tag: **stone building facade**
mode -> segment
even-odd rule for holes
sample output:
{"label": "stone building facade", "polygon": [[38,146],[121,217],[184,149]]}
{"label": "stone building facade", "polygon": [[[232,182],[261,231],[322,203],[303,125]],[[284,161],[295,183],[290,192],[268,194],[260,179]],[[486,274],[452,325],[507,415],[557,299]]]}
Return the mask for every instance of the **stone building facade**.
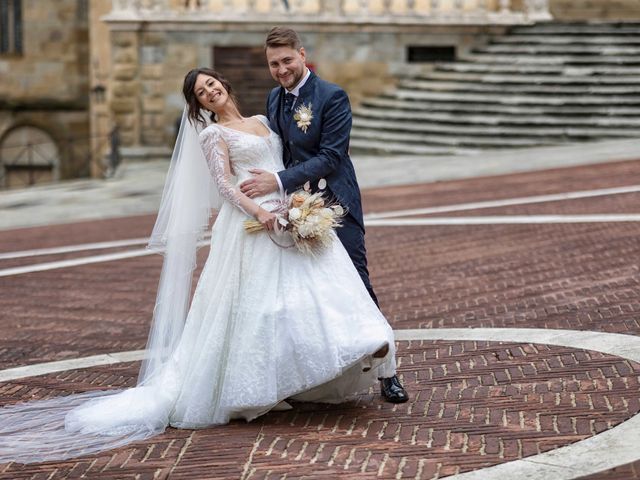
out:
{"label": "stone building facade", "polygon": [[288,11],[281,0],[123,0],[114,2],[114,9],[102,19],[109,25],[112,66],[109,80],[110,108],[115,122],[122,127],[123,155],[127,158],[148,158],[167,157],[175,134],[175,126],[182,109],[181,85],[185,72],[198,65],[212,66],[223,72],[239,91],[245,114],[261,113],[263,98],[272,86],[262,55],[262,46],[266,31],[275,24],[289,24],[301,32],[310,63],[320,76],[344,86],[355,105],[364,97],[380,93],[399,77],[426,68],[422,60],[450,52],[459,54],[514,25],[557,19],[561,21],[640,18],[640,4],[635,0],[336,0],[288,0]]}
{"label": "stone building facade", "polygon": [[88,56],[89,52],[88,0],[57,0],[54,9],[44,8],[40,0],[5,0],[0,11],[2,30],[0,36],[0,187],[17,187],[42,182],[88,174],[90,160],[88,156],[89,122]]}
{"label": "stone building facade", "polygon": [[[301,32],[310,62],[320,75],[345,87],[354,104],[391,86],[398,77],[427,68],[431,60],[461,53],[514,25],[545,21],[640,20],[640,3],[636,0],[287,0],[79,0],[59,0],[45,10],[38,0],[3,0],[4,4],[19,5],[22,29],[12,29],[11,36],[21,35],[22,44],[0,42],[0,186],[28,184],[28,165],[34,163],[35,181],[104,174],[110,147],[109,133],[116,127],[123,160],[168,158],[183,105],[180,89],[186,71],[200,64],[220,69],[238,88],[246,115],[262,112],[264,94],[273,86],[263,59],[262,46],[267,29],[276,24],[290,25]],[[19,143],[43,145],[40,152],[33,151],[31,156],[7,148]],[[80,139],[85,140],[84,154],[78,154]],[[11,8],[4,14],[16,16]]]}
{"label": "stone building facade", "polygon": [[213,66],[227,76],[238,93],[245,114],[262,113],[267,92],[275,85],[268,75],[262,47],[266,33],[272,25],[289,24],[301,32],[309,61],[322,77],[342,85],[348,92],[353,103],[357,104],[362,97],[377,94],[394,83],[396,77],[424,67],[420,63],[410,61],[409,49],[417,57],[460,52],[511,25],[549,19],[547,0],[524,0],[519,3],[501,0],[386,1],[332,0],[290,0],[286,9],[282,0],[234,0],[186,1],[168,0],[124,1],[114,2],[114,9],[102,19],[110,28],[111,67],[108,82],[110,112],[122,133],[123,156],[128,159],[166,157],[175,134],[175,126],[182,110],[181,84],[186,72],[197,65]]}

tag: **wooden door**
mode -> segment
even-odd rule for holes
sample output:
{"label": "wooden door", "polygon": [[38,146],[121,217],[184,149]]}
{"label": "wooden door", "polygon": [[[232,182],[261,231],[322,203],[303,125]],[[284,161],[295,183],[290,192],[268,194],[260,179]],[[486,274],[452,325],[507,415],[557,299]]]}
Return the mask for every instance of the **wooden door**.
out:
{"label": "wooden door", "polygon": [[229,81],[240,104],[241,113],[245,116],[260,114],[265,114],[267,96],[271,89],[277,86],[270,75],[263,47],[213,47],[213,67]]}

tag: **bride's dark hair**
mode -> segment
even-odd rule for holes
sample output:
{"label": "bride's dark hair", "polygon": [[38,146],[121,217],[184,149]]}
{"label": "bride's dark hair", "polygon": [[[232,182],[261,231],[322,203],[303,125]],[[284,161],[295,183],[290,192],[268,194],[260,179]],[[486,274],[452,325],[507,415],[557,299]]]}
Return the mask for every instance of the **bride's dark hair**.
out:
{"label": "bride's dark hair", "polygon": [[[188,117],[193,125],[200,123],[203,125],[207,124],[202,112],[202,107],[197,98],[194,92],[195,85],[198,75],[202,74],[210,76],[214,78],[220,82],[227,92],[230,98],[239,110],[239,105],[230,83],[218,72],[210,68],[204,67],[201,67],[190,70],[186,75],[183,84],[183,94],[188,106]],[[215,114],[211,113],[211,121],[216,122]]]}

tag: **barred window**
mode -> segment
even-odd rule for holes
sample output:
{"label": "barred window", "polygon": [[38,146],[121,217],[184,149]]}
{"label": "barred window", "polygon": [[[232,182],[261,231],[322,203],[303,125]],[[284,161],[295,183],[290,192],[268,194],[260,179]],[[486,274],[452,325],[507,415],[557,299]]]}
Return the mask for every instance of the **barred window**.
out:
{"label": "barred window", "polygon": [[0,54],[20,54],[23,52],[22,0],[0,0]]}

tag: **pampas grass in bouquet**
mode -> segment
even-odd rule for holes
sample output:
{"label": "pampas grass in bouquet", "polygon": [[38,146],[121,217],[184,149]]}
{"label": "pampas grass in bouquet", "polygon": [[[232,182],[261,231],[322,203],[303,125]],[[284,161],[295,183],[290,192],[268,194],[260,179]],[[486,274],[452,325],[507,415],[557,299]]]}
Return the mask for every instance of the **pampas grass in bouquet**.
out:
{"label": "pampas grass in bouquet", "polygon": [[[313,255],[318,254],[332,242],[334,238],[332,234],[333,230],[340,226],[340,220],[345,214],[345,210],[337,203],[328,204],[323,196],[323,192],[311,193],[308,181],[304,189],[296,192],[286,198],[274,211],[278,216],[278,223],[290,236],[293,241],[293,245],[302,253]],[[249,233],[256,233],[264,230],[262,224],[256,220],[245,220],[244,225],[245,230]]]}

